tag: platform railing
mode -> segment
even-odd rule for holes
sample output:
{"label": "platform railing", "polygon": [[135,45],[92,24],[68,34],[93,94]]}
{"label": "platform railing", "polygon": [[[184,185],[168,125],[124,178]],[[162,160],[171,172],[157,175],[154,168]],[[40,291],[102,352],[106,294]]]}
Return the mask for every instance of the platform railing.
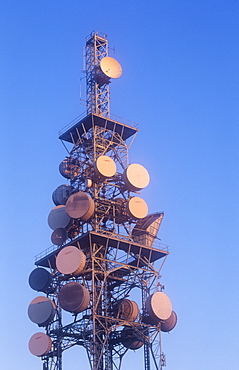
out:
{"label": "platform railing", "polygon": [[[109,119],[123,124],[127,126],[129,126],[138,129],[139,125],[139,124],[135,122],[122,117],[118,116],[114,114],[110,114],[110,115]],[[64,127],[59,131],[58,135],[60,136],[71,128],[73,127],[85,117],[86,117],[87,113],[86,111],[80,115],[78,116]],[[102,117],[106,119],[107,121],[107,118],[103,116],[95,114],[93,115],[97,116]]]}
{"label": "platform railing", "polygon": [[[48,248],[41,252],[35,256],[35,263],[39,261],[58,250],[59,248],[59,250],[66,244],[68,244],[70,240],[67,240],[62,246],[54,245],[52,245]],[[98,230],[99,234],[107,236],[116,238],[122,241],[127,241],[131,243],[135,243],[127,236],[113,233],[109,232],[102,232],[102,230]],[[168,245],[162,243],[158,240],[156,239],[151,247],[145,246],[148,249],[153,248],[161,250],[168,252],[169,248]],[[74,242],[74,239],[70,241]],[[144,247],[143,243],[141,247]],[[77,235],[76,239],[79,237]],[[137,241],[136,244],[138,244]]]}

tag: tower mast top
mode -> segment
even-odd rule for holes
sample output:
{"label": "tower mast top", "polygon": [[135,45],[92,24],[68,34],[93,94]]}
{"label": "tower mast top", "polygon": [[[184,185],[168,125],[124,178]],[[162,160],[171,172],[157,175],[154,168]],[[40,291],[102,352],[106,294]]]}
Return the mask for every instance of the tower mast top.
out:
{"label": "tower mast top", "polygon": [[111,78],[116,78],[120,77],[122,73],[122,69],[119,63],[115,59],[108,56],[109,51],[107,35],[94,31],[86,38],[85,54],[86,78],[86,96],[87,114],[92,113],[106,117],[110,117],[110,96],[109,85]]}

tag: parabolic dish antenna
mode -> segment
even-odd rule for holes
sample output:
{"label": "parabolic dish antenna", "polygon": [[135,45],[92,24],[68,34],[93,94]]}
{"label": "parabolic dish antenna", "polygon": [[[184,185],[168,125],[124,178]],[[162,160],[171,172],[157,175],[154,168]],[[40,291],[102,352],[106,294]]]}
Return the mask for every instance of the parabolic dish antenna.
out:
{"label": "parabolic dish antenna", "polygon": [[54,191],[52,195],[52,199],[54,203],[56,206],[61,205],[65,205],[68,198],[69,198],[70,194],[73,189],[72,186],[68,185],[59,185],[55,191]]}
{"label": "parabolic dish antenna", "polygon": [[55,312],[55,305],[53,301],[48,298],[44,296],[38,296],[32,300],[28,308],[28,315],[31,321],[39,325],[40,326],[45,326],[49,324],[52,320],[54,318]]}
{"label": "parabolic dish antenna", "polygon": [[129,349],[136,350],[142,347],[144,343],[140,337],[140,334],[135,330],[131,327],[127,326],[125,326],[121,333],[122,337],[122,343],[125,347]]}
{"label": "parabolic dish antenna", "polygon": [[30,338],[29,343],[29,350],[33,355],[38,356],[42,356],[48,353],[49,353],[50,350],[52,345],[52,341],[50,337],[44,333],[39,332],[37,333],[36,333]]}
{"label": "parabolic dish antenna", "polygon": [[111,57],[105,57],[101,59],[100,63],[100,67],[101,71],[108,77],[111,78],[119,78],[122,74],[122,68],[118,61]]}
{"label": "parabolic dish antenna", "polygon": [[50,284],[52,280],[52,276],[48,271],[43,268],[38,267],[32,271],[29,277],[29,284],[32,289],[38,291],[47,292],[49,289]]}
{"label": "parabolic dish antenna", "polygon": [[139,313],[139,309],[137,303],[131,300],[127,299],[123,299],[120,304],[119,307],[119,318],[123,320],[131,321],[135,321],[137,318]]}
{"label": "parabolic dish antenna", "polygon": [[50,228],[54,230],[58,228],[66,228],[69,224],[71,220],[69,215],[66,212],[66,206],[64,205],[60,205],[55,207],[50,211],[48,218],[48,224]]}
{"label": "parabolic dish antenna", "polygon": [[150,177],[148,172],[145,167],[139,164],[135,163],[134,164],[130,164],[123,174],[123,178],[125,182],[126,186],[129,190],[136,191],[142,190],[144,188],[148,185],[150,181]]}
{"label": "parabolic dish antenna", "polygon": [[95,164],[96,173],[103,179],[112,177],[115,175],[116,171],[116,164],[112,158],[108,156],[104,155],[102,155],[98,157]]}
{"label": "parabolic dish antenna", "polygon": [[90,218],[93,215],[94,211],[94,202],[92,198],[87,193],[80,191],[79,192],[72,194],[67,201],[66,206],[66,213],[73,219],[77,219],[86,220]]}
{"label": "parabolic dish antenna", "polygon": [[146,217],[146,216],[148,212],[148,208],[147,204],[142,198],[138,197],[132,197],[127,203],[126,207],[127,213],[128,215],[134,219],[140,219]]}
{"label": "parabolic dish antenna", "polygon": [[169,318],[161,323],[161,331],[165,332],[169,332],[170,331],[176,326],[177,322],[177,316],[175,312],[173,310]]}
{"label": "parabolic dish antenna", "polygon": [[150,317],[155,323],[160,320],[167,320],[170,316],[172,312],[172,306],[171,302],[169,298],[165,293],[161,292],[157,292],[149,296],[146,300],[146,309]]}
{"label": "parabolic dish antenna", "polygon": [[59,272],[63,274],[70,274],[74,276],[76,276],[82,272],[84,268],[86,260],[85,254],[80,250],[74,246],[70,246],[63,248],[58,254],[56,258],[56,266]]}
{"label": "parabolic dish antenna", "polygon": [[58,294],[59,303],[62,308],[66,311],[74,313],[79,313],[85,310],[89,304],[90,300],[90,296],[88,291],[84,286],[77,282],[72,282],[68,283],[62,287]]}
{"label": "parabolic dish antenna", "polygon": [[67,233],[65,229],[60,227],[54,230],[51,236],[51,240],[54,245],[61,245],[66,241],[67,237]]}

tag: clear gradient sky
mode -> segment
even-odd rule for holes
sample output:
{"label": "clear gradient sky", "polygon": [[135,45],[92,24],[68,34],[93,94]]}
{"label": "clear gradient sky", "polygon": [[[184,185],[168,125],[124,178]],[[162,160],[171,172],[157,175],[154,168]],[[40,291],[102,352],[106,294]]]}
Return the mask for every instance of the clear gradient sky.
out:
{"label": "clear gradient sky", "polygon": [[[83,54],[85,38],[94,30],[106,33],[111,47],[110,55],[118,60],[123,68],[123,77],[111,83],[111,113],[139,123],[140,130],[129,153],[130,161],[144,165],[151,174],[151,184],[140,194],[148,202],[149,212],[164,211],[165,216],[158,235],[171,251],[162,270],[162,282],[178,316],[178,324],[170,334],[163,334],[163,349],[167,357],[167,370],[239,370],[239,364],[239,189],[239,145],[239,0],[153,0],[145,1],[107,0],[103,1],[61,0],[2,0],[0,4],[1,56],[0,64],[1,174],[1,250],[0,267],[1,275],[0,334],[1,370],[38,370],[42,368],[41,361],[28,352],[28,340],[39,328],[28,319],[27,310],[30,301],[39,294],[28,287],[28,276],[34,268],[34,256],[51,245],[47,216],[53,206],[51,195],[57,186],[65,183],[57,168],[67,153],[58,138],[58,131],[86,109],[80,102],[81,85],[84,93]],[[67,350],[63,357],[63,370],[77,369],[87,370],[89,366],[83,347]],[[143,370],[143,349],[136,352],[128,352],[123,363],[123,370],[133,368]]]}

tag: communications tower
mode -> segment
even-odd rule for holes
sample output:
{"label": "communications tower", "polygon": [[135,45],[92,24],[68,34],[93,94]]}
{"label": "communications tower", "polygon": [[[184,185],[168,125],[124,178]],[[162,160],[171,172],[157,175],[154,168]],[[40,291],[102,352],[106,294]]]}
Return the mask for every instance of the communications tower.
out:
{"label": "communications tower", "polygon": [[[30,338],[29,347],[31,353],[41,358],[44,370],[62,370],[62,355],[65,350],[77,345],[83,346],[87,353],[90,370],[122,370],[128,368],[124,356],[130,350],[144,351],[144,370],[162,370],[166,363],[161,343],[161,333],[171,331],[176,324],[177,318],[169,298],[163,291],[163,286],[160,282],[160,272],[164,262],[169,253],[166,247],[159,243],[157,233],[163,218],[163,212],[148,213],[147,203],[138,195],[148,185],[150,180],[148,172],[141,164],[129,162],[128,150],[138,130],[135,124],[117,119],[110,114],[110,97],[109,88],[111,80],[120,77],[122,72],[120,64],[109,56],[107,35],[93,31],[86,40],[85,52],[86,76],[86,113],[74,121],[58,134],[67,151],[67,155],[58,168],[64,178],[68,180],[68,184],[60,185],[52,194],[54,205],[48,216],[48,223],[52,231],[51,240],[53,245],[36,257],[35,268],[29,276],[29,283],[32,289],[42,293],[32,300],[28,308],[29,319],[42,328]],[[67,315],[69,324],[63,323]]]}

